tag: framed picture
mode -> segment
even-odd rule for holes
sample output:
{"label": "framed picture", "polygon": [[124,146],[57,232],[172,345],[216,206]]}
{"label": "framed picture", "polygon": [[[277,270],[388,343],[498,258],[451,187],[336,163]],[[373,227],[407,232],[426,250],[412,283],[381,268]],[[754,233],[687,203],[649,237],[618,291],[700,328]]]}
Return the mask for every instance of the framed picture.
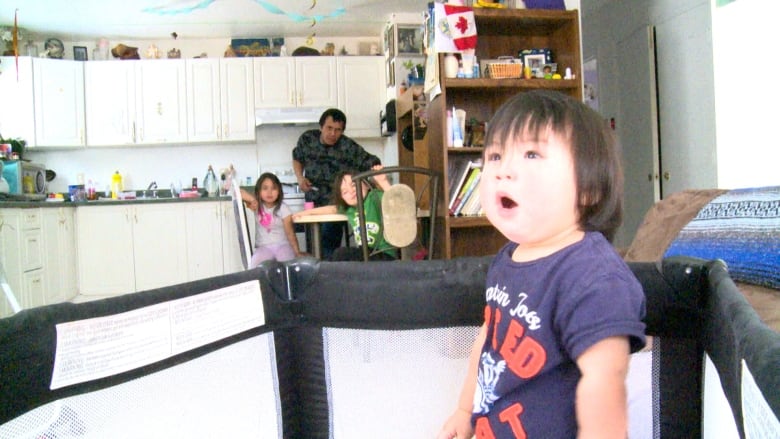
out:
{"label": "framed picture", "polygon": [[546,64],[546,56],[543,54],[530,54],[524,55],[523,62],[524,66],[531,68],[531,75],[535,78],[540,76],[539,73],[543,71],[543,69]]}
{"label": "framed picture", "polygon": [[423,54],[423,26],[419,25],[407,25],[397,24],[397,54]]}
{"label": "framed picture", "polygon": [[394,26],[392,25],[388,25],[385,30],[383,42],[383,48],[384,52],[387,57],[393,57],[396,55],[394,41],[395,43]]}
{"label": "framed picture", "polygon": [[79,61],[86,61],[88,60],[88,56],[87,47],[83,46],[74,46],[73,49],[74,54],[73,55],[73,59]]}

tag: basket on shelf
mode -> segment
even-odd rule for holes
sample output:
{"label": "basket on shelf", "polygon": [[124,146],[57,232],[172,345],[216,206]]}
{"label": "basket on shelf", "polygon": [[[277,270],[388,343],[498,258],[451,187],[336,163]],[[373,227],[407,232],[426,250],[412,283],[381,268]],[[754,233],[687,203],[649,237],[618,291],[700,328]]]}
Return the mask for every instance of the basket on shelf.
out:
{"label": "basket on shelf", "polygon": [[487,73],[489,78],[499,79],[508,78],[520,78],[522,75],[522,63],[521,61],[510,56],[500,57],[494,60],[489,60],[487,63]]}

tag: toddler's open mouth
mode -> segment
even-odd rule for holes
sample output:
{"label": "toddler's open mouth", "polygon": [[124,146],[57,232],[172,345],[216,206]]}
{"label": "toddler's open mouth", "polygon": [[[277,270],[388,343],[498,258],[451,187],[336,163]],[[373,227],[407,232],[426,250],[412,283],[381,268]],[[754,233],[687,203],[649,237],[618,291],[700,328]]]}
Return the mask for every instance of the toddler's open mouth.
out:
{"label": "toddler's open mouth", "polygon": [[516,207],[517,205],[518,204],[511,199],[505,196],[504,196],[500,198],[500,200],[501,206],[506,209],[510,209]]}

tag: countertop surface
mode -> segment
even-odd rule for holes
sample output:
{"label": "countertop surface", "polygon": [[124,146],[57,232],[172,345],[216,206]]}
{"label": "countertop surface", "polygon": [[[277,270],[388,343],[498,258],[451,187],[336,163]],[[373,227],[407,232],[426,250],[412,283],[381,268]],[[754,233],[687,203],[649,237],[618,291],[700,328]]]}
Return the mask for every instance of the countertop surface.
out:
{"label": "countertop surface", "polygon": [[108,206],[136,204],[186,203],[195,202],[202,202],[225,201],[231,200],[231,196],[220,196],[218,197],[175,198],[170,197],[158,198],[140,198],[124,200],[115,200],[111,199],[103,200],[73,202],[69,201],[52,202],[43,200],[37,201],[16,201],[0,200],[0,208],[46,208],[69,207]]}

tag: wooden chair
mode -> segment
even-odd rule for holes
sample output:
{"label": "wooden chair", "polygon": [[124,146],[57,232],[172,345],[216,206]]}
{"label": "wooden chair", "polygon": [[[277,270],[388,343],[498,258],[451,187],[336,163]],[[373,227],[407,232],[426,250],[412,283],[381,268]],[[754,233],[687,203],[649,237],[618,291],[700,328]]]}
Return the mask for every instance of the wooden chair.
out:
{"label": "wooden chair", "polygon": [[[382,205],[383,211],[382,216],[383,220],[382,231],[386,241],[400,250],[402,260],[412,259],[411,251],[419,244],[425,243],[426,259],[431,260],[433,256],[435,221],[438,197],[438,186],[439,176],[437,172],[427,168],[395,166],[365,172],[351,176],[358,189],[365,182],[370,182],[372,177],[383,174],[399,176],[396,181],[383,197]],[[367,262],[372,253],[368,246],[366,227],[361,227],[360,231],[363,260]],[[362,191],[357,190],[357,205],[360,224],[365,224],[364,200]],[[413,186],[405,184],[412,181]]]}

